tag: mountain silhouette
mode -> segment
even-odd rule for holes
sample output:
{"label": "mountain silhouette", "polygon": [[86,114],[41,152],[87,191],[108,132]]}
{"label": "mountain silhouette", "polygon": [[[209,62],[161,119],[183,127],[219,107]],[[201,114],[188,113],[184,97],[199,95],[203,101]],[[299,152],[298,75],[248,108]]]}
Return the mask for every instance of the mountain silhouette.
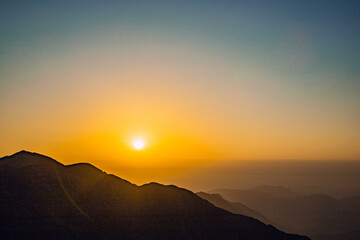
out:
{"label": "mountain silhouette", "polygon": [[220,194],[226,199],[230,201],[239,202],[263,214],[275,222],[297,233],[308,235],[314,240],[321,239],[336,239],[357,232],[360,227],[360,196],[355,196],[344,199],[336,199],[327,195],[321,194],[314,194],[303,196],[292,195],[286,194],[282,196],[277,195],[273,195],[268,191],[264,192],[248,190],[224,189],[218,189],[210,192]]}
{"label": "mountain silhouette", "polygon": [[198,192],[197,195],[213,204],[217,207],[221,208],[233,213],[247,216],[252,217],[259,220],[264,223],[274,225],[272,226],[278,227],[277,228],[287,232],[294,232],[294,230],[292,230],[278,224],[266,217],[262,214],[261,213],[250,208],[241,203],[237,202],[231,202],[226,200],[219,194],[213,194],[202,192]]}
{"label": "mountain silhouette", "polygon": [[151,183],[138,186],[116,176],[108,174],[89,164],[83,163],[66,166],[48,157],[39,154],[22,151],[11,156],[0,158],[0,239],[250,239],[275,239],[304,240],[309,238],[297,235],[285,233],[270,225],[265,224],[253,218],[231,213],[225,210],[218,208],[190,191],[172,185],[166,186],[156,183]]}

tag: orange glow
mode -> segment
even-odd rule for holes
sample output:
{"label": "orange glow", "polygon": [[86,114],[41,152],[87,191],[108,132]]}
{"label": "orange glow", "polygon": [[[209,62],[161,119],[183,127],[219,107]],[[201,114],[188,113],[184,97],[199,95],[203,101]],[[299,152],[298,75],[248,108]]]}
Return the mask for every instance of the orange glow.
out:
{"label": "orange glow", "polygon": [[[358,94],[349,94],[345,100],[337,94],[335,87],[323,94],[323,88],[307,89],[284,84],[287,77],[263,69],[260,73],[257,67],[240,58],[235,59],[229,54],[214,50],[214,59],[207,55],[207,47],[199,44],[190,45],[185,43],[181,45],[160,44],[159,48],[139,44],[124,53],[126,57],[113,55],[111,46],[103,48],[94,59],[84,58],[82,54],[93,51],[84,44],[77,47],[80,56],[73,56],[70,51],[65,54],[59,54],[56,62],[45,62],[42,70],[34,71],[37,65],[30,61],[17,78],[29,79],[22,84],[17,85],[2,94],[1,108],[6,110],[0,120],[2,143],[0,147],[1,155],[11,154],[22,149],[43,153],[65,163],[89,162],[105,170],[112,171],[124,167],[144,168],[159,167],[195,168],[201,165],[230,160],[302,159],[306,160],[339,159],[358,159],[360,155],[358,113],[353,111],[343,114],[348,109],[357,109]],[[139,138],[145,142],[141,150],[134,149],[133,140]],[[58,69],[65,69],[68,75],[59,74]],[[107,58],[106,64],[97,60]],[[306,98],[302,96],[303,91],[307,93]],[[97,68],[88,68],[94,64]]]}

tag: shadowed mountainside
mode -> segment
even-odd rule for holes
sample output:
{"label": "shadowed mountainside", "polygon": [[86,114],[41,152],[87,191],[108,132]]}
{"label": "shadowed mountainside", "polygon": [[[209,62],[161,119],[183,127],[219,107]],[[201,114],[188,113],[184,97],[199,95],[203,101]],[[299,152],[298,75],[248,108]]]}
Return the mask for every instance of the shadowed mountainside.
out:
{"label": "shadowed mountainside", "polygon": [[355,196],[344,199],[336,199],[326,195],[320,194],[315,194],[304,196],[298,196],[291,194],[280,196],[275,196],[267,191],[252,191],[252,189],[245,190],[218,189],[210,192],[220,194],[227,200],[239,202],[263,214],[275,222],[289,229],[294,229],[295,232],[311,236],[314,239],[325,239],[320,236],[326,236],[328,240],[332,236],[344,236],[358,230],[360,225],[360,196]]}
{"label": "shadowed mountainside", "polygon": [[274,222],[259,212],[252,209],[239,202],[230,202],[226,200],[219,194],[213,194],[202,192],[198,192],[197,195],[213,204],[217,207],[221,208],[233,213],[247,216],[252,217],[259,220],[264,223],[273,225],[274,226],[283,231],[288,232],[292,232],[296,233],[292,230],[286,228]]}
{"label": "shadowed mountainside", "polygon": [[107,174],[89,164],[78,164],[66,166],[48,157],[30,152],[23,151],[0,159],[0,239],[151,239],[295,239],[309,239],[302,236],[284,233],[255,219],[241,215],[237,215],[216,207],[188,190],[172,186],[165,186],[157,183],[153,183],[137,186],[116,176]]}

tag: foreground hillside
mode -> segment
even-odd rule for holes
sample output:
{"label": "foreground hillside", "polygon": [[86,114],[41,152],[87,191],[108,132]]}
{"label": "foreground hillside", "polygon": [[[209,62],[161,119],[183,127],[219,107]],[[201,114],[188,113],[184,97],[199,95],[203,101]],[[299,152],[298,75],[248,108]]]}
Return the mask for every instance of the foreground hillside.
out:
{"label": "foreground hillside", "polygon": [[154,183],[137,186],[113,175],[109,175],[89,164],[78,164],[66,166],[52,159],[42,155],[23,151],[0,159],[0,239],[171,239],[287,239],[292,240],[309,239],[302,236],[287,234],[271,226],[249,217],[234,214],[216,207],[189,191],[175,186],[166,186]]}

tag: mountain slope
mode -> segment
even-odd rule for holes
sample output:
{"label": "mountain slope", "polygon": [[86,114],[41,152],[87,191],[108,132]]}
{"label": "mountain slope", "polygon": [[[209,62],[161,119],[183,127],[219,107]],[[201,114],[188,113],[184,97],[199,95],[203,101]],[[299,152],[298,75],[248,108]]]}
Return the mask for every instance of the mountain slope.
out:
{"label": "mountain slope", "polygon": [[262,192],[254,192],[250,190],[239,190],[219,189],[211,192],[220,194],[231,201],[240,202],[253,209],[260,212],[276,222],[290,229],[296,229],[296,232],[312,236],[315,239],[319,239],[315,236],[325,235],[329,236],[343,234],[350,232],[357,231],[360,226],[360,197],[355,196],[350,198],[339,200],[323,194],[313,194],[306,196],[281,197]]}
{"label": "mountain slope", "polygon": [[153,183],[137,186],[116,176],[107,174],[89,164],[78,164],[66,166],[50,158],[37,154],[23,151],[0,159],[0,239],[151,239],[290,239],[307,239],[309,238],[284,233],[269,225],[264,224],[252,218],[233,214],[215,206],[185,189]]}
{"label": "mountain slope", "polygon": [[274,222],[259,212],[252,209],[239,202],[230,202],[226,200],[219,194],[213,194],[202,192],[198,192],[197,195],[213,204],[217,207],[224,209],[228,211],[236,214],[240,214],[251,217],[257,219],[266,224],[270,224],[284,231],[288,232],[292,232],[294,230],[287,229],[284,227]]}
{"label": "mountain slope", "polygon": [[251,217],[255,218],[265,223],[270,224],[271,224],[271,220],[268,219],[260,213],[240,203],[233,203],[226,200],[219,194],[211,194],[203,192],[198,192],[197,195],[213,204],[218,207],[222,208],[230,212],[240,214]]}

